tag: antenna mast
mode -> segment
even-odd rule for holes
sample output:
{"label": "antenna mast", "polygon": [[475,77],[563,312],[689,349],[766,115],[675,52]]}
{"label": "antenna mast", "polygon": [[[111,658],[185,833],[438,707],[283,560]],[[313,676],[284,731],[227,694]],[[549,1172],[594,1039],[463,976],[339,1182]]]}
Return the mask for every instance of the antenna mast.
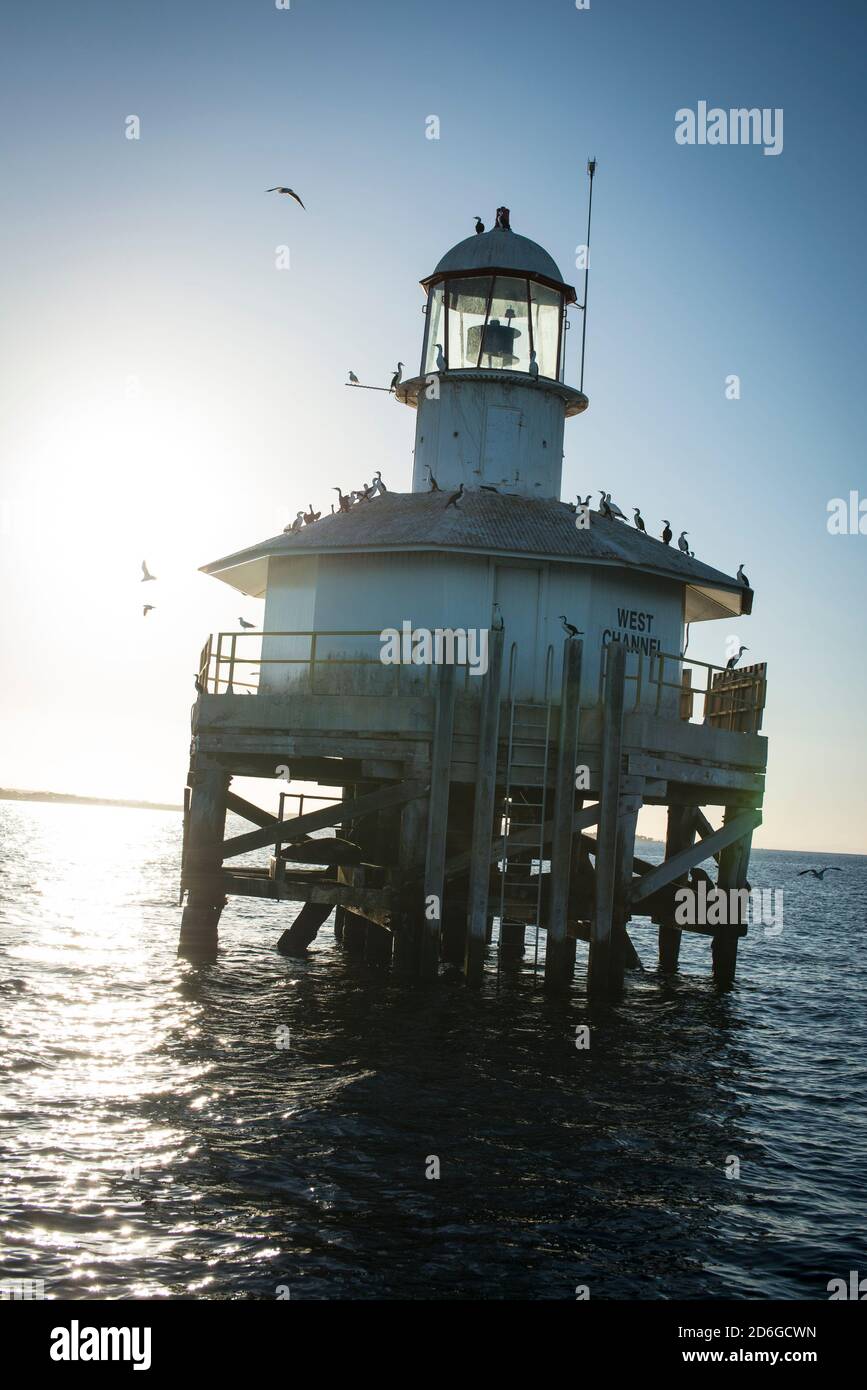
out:
{"label": "antenna mast", "polygon": [[590,181],[585,268],[583,313],[580,378],[579,389],[583,392],[584,369],[586,334],[590,245],[590,233],[592,209],[593,180],[596,168],[596,157],[588,159],[587,170]]}

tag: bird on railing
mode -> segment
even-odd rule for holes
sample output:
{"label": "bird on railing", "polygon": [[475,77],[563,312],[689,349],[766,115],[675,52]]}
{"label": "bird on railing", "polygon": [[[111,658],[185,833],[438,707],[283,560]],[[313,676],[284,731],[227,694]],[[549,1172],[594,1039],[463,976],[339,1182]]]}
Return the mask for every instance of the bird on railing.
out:
{"label": "bird on railing", "polygon": [[729,658],[726,664],[726,670],[733,671],[744,652],[749,650],[748,646],[741,645],[737,654],[734,655]]}
{"label": "bird on railing", "polygon": [[389,392],[393,392],[401,381],[402,371],[404,364],[399,361],[390,383]]}
{"label": "bird on railing", "polygon": [[678,539],[678,546],[681,552],[689,556],[689,547],[685,537],[690,533],[682,531]]}
{"label": "bird on railing", "polygon": [[738,580],[746,587],[750,587],[750,583],[748,577],[744,574],[743,563],[741,563],[738,568],[737,575]]}
{"label": "bird on railing", "polygon": [[154,611],[155,605],[145,604],[143,607],[143,617],[147,619],[149,612]]}
{"label": "bird on railing", "polygon": [[429,466],[428,465],[429,480],[430,484],[429,491],[434,492],[440,490],[438,483]]}
{"label": "bird on railing", "polygon": [[811,875],[823,883],[825,874],[830,871],[842,872],[843,870],[836,866],[826,866],[821,869],[810,868],[799,872],[797,876]]}
{"label": "bird on railing", "polygon": [[303,511],[299,511],[296,515],[295,519],[291,524],[284,527],[284,533],[288,532],[295,533],[299,532],[303,525],[304,521],[304,515]]}
{"label": "bird on railing", "polygon": [[458,489],[450,495],[446,503],[444,510],[451,506],[458,508],[459,501],[464,492],[464,484],[461,482]]}
{"label": "bird on railing", "polygon": [[343,493],[341,487],[337,486],[331,489],[338,492],[338,500],[339,510],[342,512],[348,512],[351,507],[351,497]]}
{"label": "bird on railing", "polygon": [[349,382],[354,385],[359,385],[359,380],[354,372],[351,369],[348,374],[349,378]]}
{"label": "bird on railing", "polygon": [[141,568],[143,576],[141,582],[154,581],[157,577],[151,574],[148,569],[146,562],[143,559]]}
{"label": "bird on railing", "polygon": [[671,529],[670,523],[667,519],[663,519],[664,525],[664,529],[661,535],[661,540],[665,545],[669,545],[672,539],[673,533]]}
{"label": "bird on railing", "polygon": [[646,533],[646,526],[640,514],[640,510],[637,506],[633,508],[634,514],[634,525],[641,533]]}
{"label": "bird on railing", "polygon": [[380,470],[378,470],[374,473],[373,478],[372,487],[375,493],[380,495],[385,493],[388,491],[387,487],[382,479]]}
{"label": "bird on railing", "polygon": [[320,518],[321,514],[320,512],[314,512],[313,504],[309,504],[309,511],[303,514],[303,519],[306,524],[311,525]]}
{"label": "bird on railing", "polygon": [[240,626],[244,629],[254,629],[256,626],[256,624],[251,622],[246,621],[243,617],[239,617],[239,622]]}
{"label": "bird on railing", "polygon": [[571,638],[584,635],[584,633],[568,621],[565,615],[559,615],[563,627],[567,635]]}

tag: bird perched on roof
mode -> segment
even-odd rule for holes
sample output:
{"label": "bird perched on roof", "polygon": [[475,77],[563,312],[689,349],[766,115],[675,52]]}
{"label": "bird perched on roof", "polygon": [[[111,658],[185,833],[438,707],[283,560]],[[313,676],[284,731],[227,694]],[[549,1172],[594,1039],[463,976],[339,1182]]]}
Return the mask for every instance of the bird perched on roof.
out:
{"label": "bird perched on roof", "polygon": [[295,520],[284,528],[284,533],[287,532],[296,533],[300,531],[304,522],[304,515],[303,511],[298,511]]}
{"label": "bird perched on roof", "polygon": [[689,547],[685,538],[688,534],[686,531],[682,531],[678,539],[678,546],[682,553],[689,555]]}
{"label": "bird perched on roof", "polygon": [[380,494],[385,494],[388,490],[382,479],[380,470],[378,470],[374,473],[372,486],[374,490]]}
{"label": "bird perched on roof", "polygon": [[399,361],[397,365],[397,369],[393,375],[389,389],[390,392],[395,391],[397,386],[401,380],[402,371],[404,364]]}
{"label": "bird perched on roof", "polygon": [[499,603],[495,602],[493,604],[492,627],[495,630],[502,630],[504,625],[503,617]]}
{"label": "bird perched on roof", "polygon": [[143,559],[141,568],[143,576],[141,582],[144,582],[156,580],[157,577],[152,575],[149,571],[146,563]]}
{"label": "bird perched on roof", "polygon": [[599,512],[608,519],[613,519],[611,510],[607,500],[607,496],[604,490],[600,490],[600,497]]}
{"label": "bird perched on roof", "polygon": [[496,210],[496,228],[503,230],[511,230],[510,223],[510,210],[505,207],[501,207]]}
{"label": "bird perched on roof", "polygon": [[605,499],[607,510],[607,514],[610,518],[628,520],[617,504],[613,503],[611,499],[611,492],[605,494]]}
{"label": "bird perched on roof", "polygon": [[737,575],[738,580],[746,587],[750,586],[748,577],[745,574],[743,568],[743,563],[741,563],[738,568]]}
{"label": "bird perched on roof", "polygon": [[478,235],[485,231],[485,225],[477,214],[475,217],[475,231]]}
{"label": "bird perched on roof", "polygon": [[826,866],[821,869],[810,868],[799,872],[797,876],[811,875],[820,881],[824,881],[824,875],[830,871],[843,872],[838,866]]}
{"label": "bird perched on roof", "polygon": [[748,646],[741,645],[737,654],[734,655],[729,658],[726,664],[726,670],[734,670],[738,662],[745,651],[749,650]]}
{"label": "bird perched on roof", "polygon": [[242,629],[254,629],[256,626],[256,624],[251,622],[246,621],[243,617],[239,617],[239,623]]}
{"label": "bird perched on roof", "polygon": [[453,505],[457,508],[459,500],[462,496],[464,492],[464,484],[461,483],[457,491],[453,492],[449,497],[446,503],[444,510]]}
{"label": "bird perched on roof", "polygon": [[535,349],[531,349],[530,354],[529,375],[536,381],[538,381],[539,373],[539,368]]}
{"label": "bird perched on roof", "polygon": [[314,512],[313,504],[309,504],[309,512],[303,514],[303,519],[306,524],[311,525],[320,518],[321,514],[320,512]]}
{"label": "bird perched on roof", "polygon": [[349,374],[349,382],[352,384],[357,385],[359,384],[359,380],[354,372],[350,369]]}
{"label": "bird perched on roof", "polygon": [[444,358],[442,347],[438,342],[436,345],[436,365],[437,371],[442,372],[447,370],[445,356]]}
{"label": "bird perched on roof", "polygon": [[637,506],[633,508],[634,514],[634,523],[636,528],[642,533],[646,533],[646,526],[640,514],[640,510]]}
{"label": "bird perched on roof", "polygon": [[560,617],[561,623],[565,631],[570,638],[584,635],[584,633],[568,621],[565,615],[557,615]]}
{"label": "bird perched on roof", "polygon": [[670,544],[673,534],[670,526],[670,522],[666,519],[663,519],[664,523],[664,529],[661,535],[662,542],[666,545]]}
{"label": "bird perched on roof", "polygon": [[338,486],[331,489],[338,491],[338,504],[340,512],[349,512],[351,505],[351,497],[343,493],[341,488]]}
{"label": "bird perched on roof", "polygon": [[479,484],[479,490],[489,491],[498,494],[498,489],[495,485],[491,485]]}
{"label": "bird perched on roof", "polygon": [[143,617],[146,618],[151,610],[152,612],[155,606],[146,603],[143,607]]}
{"label": "bird perched on roof", "polygon": [[582,499],[579,493],[577,497],[577,505],[585,509],[589,507],[591,494],[587,494],[586,498]]}
{"label": "bird perched on roof", "polygon": [[372,493],[372,489],[366,481],[361,489],[353,490],[351,495],[353,503],[358,503],[363,500],[368,502]]}
{"label": "bird perched on roof", "polygon": [[298,194],[288,187],[280,186],[276,186],[264,191],[269,192],[275,192],[279,194],[291,196],[296,201],[304,208],[304,204]]}
{"label": "bird perched on roof", "polygon": [[429,481],[430,485],[429,490],[432,492],[440,490],[438,483],[429,466],[428,465]]}

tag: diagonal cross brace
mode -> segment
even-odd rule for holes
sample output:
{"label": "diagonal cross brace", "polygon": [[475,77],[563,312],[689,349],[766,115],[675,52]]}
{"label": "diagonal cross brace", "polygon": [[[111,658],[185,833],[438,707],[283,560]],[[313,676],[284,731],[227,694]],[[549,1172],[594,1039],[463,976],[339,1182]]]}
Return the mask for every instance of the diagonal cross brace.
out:
{"label": "diagonal cross brace", "polygon": [[303,838],[315,830],[327,828],[377,811],[400,806],[425,795],[429,789],[429,783],[421,781],[408,781],[370,793],[350,801],[342,801],[332,806],[284,821],[274,820],[262,829],[234,837],[224,842],[221,853],[224,859],[273,845],[293,842]]}
{"label": "diagonal cross brace", "polygon": [[634,904],[670,883],[684,873],[751,832],[762,822],[762,813],[758,810],[750,810],[741,814],[713,834],[677,853],[657,867],[632,882],[631,900]]}

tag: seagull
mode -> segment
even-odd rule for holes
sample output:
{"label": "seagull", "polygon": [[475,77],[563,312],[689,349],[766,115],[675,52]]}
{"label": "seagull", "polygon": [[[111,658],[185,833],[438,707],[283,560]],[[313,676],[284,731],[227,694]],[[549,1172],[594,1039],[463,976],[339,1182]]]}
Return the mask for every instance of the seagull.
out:
{"label": "seagull", "polygon": [[458,490],[450,495],[445,506],[444,510],[453,505],[457,508],[459,500],[464,492],[464,484],[461,483]]}
{"label": "seagull", "polygon": [[143,607],[143,617],[145,618],[148,616],[149,612],[154,610],[155,605],[145,604]]}
{"label": "seagull", "polygon": [[276,192],[279,194],[291,196],[294,199],[304,208],[304,204],[298,195],[290,188],[282,186],[276,186],[265,191],[269,193],[272,192]]}
{"label": "seagull", "polygon": [[309,525],[312,524],[320,518],[321,514],[320,512],[314,512],[313,508],[313,504],[310,504],[308,513],[302,513],[304,522]]}
{"label": "seagull", "polygon": [[244,620],[242,616],[239,619],[240,626],[245,629],[254,629],[256,626],[256,624]]}
{"label": "seagull", "polygon": [[838,866],[826,866],[821,869],[810,868],[799,872],[797,876],[802,876],[809,875],[813,876],[818,880],[823,882],[825,874],[830,871],[843,872]]}
{"label": "seagull", "polygon": [[666,545],[670,544],[673,534],[671,530],[670,523],[667,519],[663,519],[664,523],[664,529],[661,535],[662,542]]}
{"label": "seagull", "polygon": [[539,373],[539,367],[536,358],[536,352],[534,348],[530,352],[530,356],[529,375],[536,381],[538,381]]}
{"label": "seagull", "polygon": [[373,476],[373,488],[382,494],[388,491],[386,486],[382,479],[380,470],[377,470]]}
{"label": "seagull", "polygon": [[734,670],[742,654],[750,649],[742,644],[737,654],[730,657],[726,664],[726,670]]}
{"label": "seagull", "polygon": [[446,363],[441,344],[437,343],[436,345],[436,365],[437,371],[442,372],[446,370]]}
{"label": "seagull", "polygon": [[749,587],[749,581],[743,570],[743,563],[741,563],[738,568],[737,575],[738,580],[746,587]]}
{"label": "seagull", "polygon": [[689,555],[689,547],[685,538],[688,534],[686,531],[682,531],[678,539],[678,546],[682,553]]}
{"label": "seagull", "polygon": [[640,510],[637,506],[633,508],[634,514],[634,525],[641,533],[646,533],[646,529],[645,524],[640,514]]}
{"label": "seagull", "polygon": [[578,629],[567,620],[565,615],[557,615],[560,617],[562,625],[565,631],[570,638],[584,635],[584,633]]}
{"label": "seagull", "polygon": [[618,506],[611,501],[611,495],[610,492],[605,495],[607,513],[611,518],[627,520],[626,516]]}
{"label": "seagull", "polygon": [[428,465],[428,470],[430,482],[430,486],[429,490],[432,492],[440,490],[438,483],[429,466]]}
{"label": "seagull", "polygon": [[152,575],[149,571],[146,563],[143,559],[141,568],[143,577],[141,582],[144,582],[156,580],[157,577]]}
{"label": "seagull", "polygon": [[349,512],[351,505],[351,497],[343,493],[341,488],[338,486],[331,489],[337,491],[339,495],[338,505],[341,512]]}
{"label": "seagull", "polygon": [[404,364],[399,361],[397,365],[397,368],[392,378],[389,390],[390,392],[394,391],[399,383],[400,383],[402,371]]}
{"label": "seagull", "polygon": [[349,372],[349,380],[351,384],[357,385],[359,384],[359,380],[354,372],[351,369]]}
{"label": "seagull", "polygon": [[289,525],[284,528],[284,533],[287,532],[295,533],[299,532],[302,527],[304,520],[304,515],[303,511],[299,511],[296,515],[295,520]]}
{"label": "seagull", "polygon": [[478,215],[476,215],[475,220],[475,231],[478,235],[485,231],[485,224],[483,223]]}

